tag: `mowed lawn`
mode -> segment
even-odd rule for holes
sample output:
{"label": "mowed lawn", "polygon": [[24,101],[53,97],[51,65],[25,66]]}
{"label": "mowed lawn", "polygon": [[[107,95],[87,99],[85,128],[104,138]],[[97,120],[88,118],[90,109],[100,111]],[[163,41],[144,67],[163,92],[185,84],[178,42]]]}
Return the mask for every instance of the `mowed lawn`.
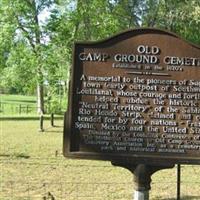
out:
{"label": "mowed lawn", "polygon": [[[118,167],[114,167],[108,162],[103,161],[75,160],[67,159],[62,156],[62,142],[63,134],[62,119],[55,122],[56,127],[51,127],[49,121],[45,121],[45,133],[38,132],[39,121],[35,120],[25,121],[20,120],[16,121],[11,120],[7,121],[0,121],[1,138],[0,139],[0,166],[1,170],[0,183],[0,200],[43,200],[47,199],[54,200],[94,200],[132,200],[133,190],[134,186],[132,174],[128,170]],[[150,199],[172,200],[176,198],[176,168],[167,170],[163,170],[157,173],[152,176],[152,189],[150,193]],[[200,171],[199,166],[182,166],[182,176],[181,193],[182,199],[187,200],[200,199]]]}
{"label": "mowed lawn", "polygon": [[[29,118],[33,117],[37,117],[37,103],[36,96],[15,95],[12,94],[0,94],[0,117],[11,117],[9,118],[16,117],[25,117],[23,118],[29,117]],[[62,113],[66,111],[67,103],[66,98],[64,97],[61,99],[59,99],[60,104],[59,105]],[[47,98],[46,96],[44,100],[45,102],[45,111],[46,115],[45,116],[49,115],[50,109],[52,105],[47,103]],[[59,113],[53,113],[60,115],[60,110]]]}
{"label": "mowed lawn", "polygon": [[0,115],[5,116],[10,116],[27,115],[35,116],[37,113],[36,97],[34,96],[15,95],[4,94],[0,94]]}

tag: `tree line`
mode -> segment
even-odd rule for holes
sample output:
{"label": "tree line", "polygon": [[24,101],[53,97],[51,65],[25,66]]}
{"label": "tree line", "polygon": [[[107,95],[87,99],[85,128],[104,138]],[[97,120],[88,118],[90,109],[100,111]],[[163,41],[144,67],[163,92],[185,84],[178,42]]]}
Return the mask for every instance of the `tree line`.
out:
{"label": "tree line", "polygon": [[200,0],[0,0],[0,72],[1,76],[0,81],[0,90],[4,92],[24,94],[32,94],[37,95],[37,99],[38,111],[41,115],[45,113],[44,104],[44,98],[56,105],[60,96],[66,96],[67,92],[67,88],[72,60],[72,55],[73,43],[76,41],[91,41],[104,39],[119,32],[129,29],[143,27],[154,27],[172,31],[191,42],[200,44],[200,36],[199,32],[200,22]]}

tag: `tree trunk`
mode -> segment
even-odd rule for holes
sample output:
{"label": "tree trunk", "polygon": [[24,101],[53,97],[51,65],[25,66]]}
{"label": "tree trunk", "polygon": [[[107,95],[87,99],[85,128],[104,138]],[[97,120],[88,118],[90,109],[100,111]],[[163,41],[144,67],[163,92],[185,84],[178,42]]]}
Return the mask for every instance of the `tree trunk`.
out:
{"label": "tree trunk", "polygon": [[[38,60],[37,73],[38,78],[37,87],[37,107],[38,113],[42,122],[42,127],[43,125],[43,121],[44,109],[44,94],[43,79],[43,75],[41,70],[42,66],[41,56],[40,47],[39,49],[37,48],[41,46],[41,33],[39,21],[38,14],[39,13],[38,10],[36,0],[32,0],[31,2],[33,7],[34,13],[35,31],[34,35],[35,33],[36,55]],[[41,128],[43,131],[43,127]]]}
{"label": "tree trunk", "polygon": [[37,111],[40,116],[39,125],[39,132],[44,132],[44,125],[43,127],[44,121],[44,98],[43,89],[43,85],[38,83],[37,86]]}
{"label": "tree trunk", "polygon": [[44,113],[44,98],[43,85],[38,83],[37,86],[37,111],[39,115],[43,115]]}

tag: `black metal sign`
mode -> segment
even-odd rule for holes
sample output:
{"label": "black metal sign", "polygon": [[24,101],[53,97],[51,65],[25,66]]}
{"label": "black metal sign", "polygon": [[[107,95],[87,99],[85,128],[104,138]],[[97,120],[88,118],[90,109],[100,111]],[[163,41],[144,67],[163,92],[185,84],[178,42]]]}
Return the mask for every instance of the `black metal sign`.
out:
{"label": "black metal sign", "polygon": [[64,154],[69,157],[108,160],[122,159],[133,160],[143,162],[154,161],[158,161],[174,163],[200,163],[200,47],[187,42],[172,33],[156,29],[138,29],[125,32],[100,42],[82,43],[76,43],[74,50],[74,60],[71,78],[71,84],[69,96],[69,107],[65,119],[64,142]]}

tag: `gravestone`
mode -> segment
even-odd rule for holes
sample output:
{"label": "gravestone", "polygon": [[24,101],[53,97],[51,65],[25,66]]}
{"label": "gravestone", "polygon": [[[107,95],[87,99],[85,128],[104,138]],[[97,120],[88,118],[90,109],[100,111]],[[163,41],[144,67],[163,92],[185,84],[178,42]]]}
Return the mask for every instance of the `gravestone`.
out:
{"label": "gravestone", "polygon": [[70,86],[68,111],[65,116],[64,141],[64,156],[71,158],[79,158],[88,159],[109,160],[115,165],[125,167],[135,174],[135,179],[138,184],[137,191],[144,191],[135,195],[147,197],[139,197],[136,199],[148,199],[148,191],[150,188],[151,176],[155,171],[166,168],[172,167],[176,164],[200,164],[200,47],[185,41],[173,33],[157,29],[137,29],[124,32],[102,41],[96,42],[79,42],[75,44],[74,49],[73,65]]}

